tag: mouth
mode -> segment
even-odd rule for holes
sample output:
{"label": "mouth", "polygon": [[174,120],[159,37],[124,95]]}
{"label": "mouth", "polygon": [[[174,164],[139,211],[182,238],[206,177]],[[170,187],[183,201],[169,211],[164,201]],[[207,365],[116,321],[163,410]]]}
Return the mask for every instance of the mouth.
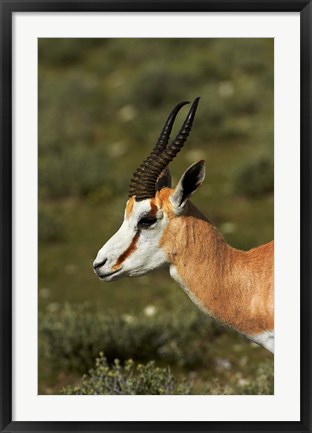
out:
{"label": "mouth", "polygon": [[122,270],[122,268],[121,268],[119,269],[118,269],[114,271],[109,273],[103,274],[98,275],[100,279],[100,280],[104,280],[109,277],[116,274]]}

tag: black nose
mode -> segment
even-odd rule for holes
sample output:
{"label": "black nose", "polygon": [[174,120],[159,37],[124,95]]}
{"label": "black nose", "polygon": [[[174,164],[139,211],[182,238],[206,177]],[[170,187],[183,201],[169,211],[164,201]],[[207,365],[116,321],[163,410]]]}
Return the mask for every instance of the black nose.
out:
{"label": "black nose", "polygon": [[107,263],[107,259],[104,259],[102,262],[98,263],[97,263],[93,266],[94,268],[94,270],[96,270],[102,266],[105,265],[106,261]]}

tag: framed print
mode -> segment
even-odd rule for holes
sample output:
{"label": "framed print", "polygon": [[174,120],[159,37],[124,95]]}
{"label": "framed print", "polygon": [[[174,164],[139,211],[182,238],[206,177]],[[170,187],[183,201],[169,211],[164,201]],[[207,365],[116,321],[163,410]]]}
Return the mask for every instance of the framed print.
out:
{"label": "framed print", "polygon": [[311,127],[311,1],[128,2],[1,1],[1,176],[1,431],[311,431],[310,211]]}

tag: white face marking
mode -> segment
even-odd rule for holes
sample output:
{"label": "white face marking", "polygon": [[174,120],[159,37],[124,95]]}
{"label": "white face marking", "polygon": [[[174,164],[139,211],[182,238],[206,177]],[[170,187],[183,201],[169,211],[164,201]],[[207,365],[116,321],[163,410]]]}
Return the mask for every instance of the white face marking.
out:
{"label": "white face marking", "polygon": [[151,214],[152,208],[149,199],[138,202],[134,201],[132,212],[127,218],[125,214],[124,220],[120,228],[104,245],[99,251],[93,265],[98,276],[105,281],[113,281],[125,276],[140,276],[167,263],[167,258],[165,254],[159,246],[159,242],[168,223],[166,215],[159,209],[156,215],[156,221],[151,225],[144,223],[148,217],[151,218]]}

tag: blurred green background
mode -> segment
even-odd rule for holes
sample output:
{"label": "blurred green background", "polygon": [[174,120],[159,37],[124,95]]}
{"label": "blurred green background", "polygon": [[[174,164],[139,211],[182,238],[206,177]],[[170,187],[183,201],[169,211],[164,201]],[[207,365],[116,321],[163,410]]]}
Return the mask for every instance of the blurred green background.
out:
{"label": "blurred green background", "polygon": [[[248,249],[273,239],[273,74],[274,46],[273,39],[39,39],[39,378],[39,393],[59,393],[63,386],[79,384],[81,375],[94,365],[94,361],[100,351],[104,352],[109,366],[115,357],[123,362],[131,357],[135,363],[153,361],[161,368],[169,366],[178,383],[183,378],[192,383],[192,393],[271,393],[273,388],[273,357],[270,353],[212,322],[201,314],[165,270],[157,271],[140,278],[107,283],[100,282],[93,273],[92,264],[98,250],[121,224],[131,175],[152,148],[172,107],[181,100],[201,98],[192,132],[185,147],[170,166],[175,183],[187,166],[203,157],[206,161],[206,181],[192,200],[213,222],[231,245],[241,249]],[[186,107],[178,117],[173,133],[177,132],[186,113]],[[260,376],[264,382],[253,388]]]}

